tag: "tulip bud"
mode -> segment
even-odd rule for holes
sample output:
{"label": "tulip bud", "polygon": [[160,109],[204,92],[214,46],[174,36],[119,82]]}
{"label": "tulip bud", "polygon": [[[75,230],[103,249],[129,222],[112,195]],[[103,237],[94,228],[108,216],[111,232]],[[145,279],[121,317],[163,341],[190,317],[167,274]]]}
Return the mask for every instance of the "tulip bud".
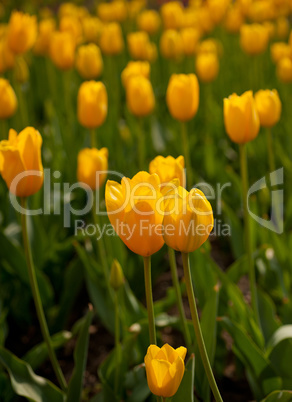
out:
{"label": "tulip bud", "polygon": [[84,37],[85,41],[98,44],[99,39],[103,26],[102,22],[96,17],[87,17],[82,21],[82,25]]}
{"label": "tulip bud", "polygon": [[137,20],[137,24],[140,30],[146,32],[151,35],[156,33],[159,29],[160,25],[160,17],[158,12],[154,10],[145,10],[138,16]]}
{"label": "tulip bud", "polygon": [[174,350],[170,345],[166,344],[160,348],[155,345],[150,345],[148,348],[147,353],[144,359],[147,378],[148,385],[150,390],[154,395],[163,397],[164,398],[172,397],[177,391],[182,380],[185,369],[184,360],[186,355],[187,349],[183,347],[180,347]]}
{"label": "tulip bud", "polygon": [[154,62],[157,58],[157,49],[156,44],[152,42],[148,42],[146,46],[146,53],[145,57],[150,63]]}
{"label": "tulip bud", "polygon": [[165,186],[170,182],[175,179],[179,179],[179,184],[183,187],[186,185],[185,170],[184,171],[185,166],[184,157],[180,156],[176,159],[171,156],[164,157],[159,155],[154,159],[150,162],[149,169],[150,175],[155,173],[160,177],[161,186]]}
{"label": "tulip bud", "polygon": [[289,34],[290,29],[289,28],[289,22],[287,18],[285,17],[279,17],[276,22],[276,33],[278,38],[283,40],[287,38]]}
{"label": "tulip bud", "polygon": [[225,129],[231,140],[237,143],[242,144],[252,140],[257,136],[259,131],[260,125],[259,117],[256,108],[255,102],[253,96],[252,91],[247,91],[240,96],[233,94],[227,98],[224,99],[224,117]]}
{"label": "tulip bud", "polygon": [[260,121],[260,125],[263,127],[271,127],[275,125],[280,119],[282,106],[277,90],[262,90],[258,91],[255,95],[255,102]]}
{"label": "tulip bud", "polygon": [[167,29],[178,29],[182,27],[184,15],[182,3],[178,1],[171,1],[167,3],[164,3],[160,10],[163,22],[164,28]]}
{"label": "tulip bud", "polygon": [[4,79],[5,78],[0,78],[0,119],[6,119],[11,117],[15,112],[17,108],[17,103],[18,105],[17,99],[15,93],[8,80]]}
{"label": "tulip bud", "polygon": [[82,32],[82,26],[77,17],[71,16],[65,16],[61,18],[59,28],[60,32],[66,32],[71,35],[71,36],[75,43],[75,45],[79,44],[82,40],[83,33]]}
{"label": "tulip bud", "polygon": [[148,79],[150,75],[150,66],[148,62],[146,61],[130,61],[125,68],[122,73],[121,79],[122,79],[123,86],[126,87],[129,81],[132,77],[141,75]]}
{"label": "tulip bud", "polygon": [[219,69],[219,63],[217,55],[212,53],[208,53],[210,54],[199,54],[196,59],[196,72],[200,80],[205,83],[211,82],[216,79]]}
{"label": "tulip bud", "polygon": [[230,0],[208,0],[207,5],[211,18],[215,24],[219,24],[221,22],[225,15],[230,2]]}
{"label": "tulip bud", "polygon": [[122,268],[119,262],[115,259],[114,259],[112,264],[111,266],[110,277],[109,282],[111,287],[116,291],[118,291],[120,287],[124,286],[125,280]]}
{"label": "tulip bud", "polygon": [[126,97],[128,109],[136,116],[141,117],[149,115],[153,111],[155,104],[155,99],[151,83],[148,79],[142,76],[133,76],[128,82],[126,89]]}
{"label": "tulip bud", "polygon": [[80,46],[77,51],[76,58],[76,66],[77,70],[81,76],[85,79],[93,79],[98,77],[102,73],[103,67],[103,62],[100,50],[96,44],[92,43],[91,44]]}
{"label": "tulip bud", "polygon": [[142,31],[138,31],[140,32],[133,32],[129,34],[128,34],[127,38],[128,48],[130,55],[133,59],[140,60],[145,60],[147,57],[147,45],[149,42],[149,37],[147,33]]}
{"label": "tulip bud", "polygon": [[179,32],[176,31],[171,29],[167,29],[169,30],[164,31],[160,39],[160,51],[164,58],[177,60],[181,57],[183,53],[183,43],[182,38]]}
{"label": "tulip bud", "polygon": [[246,24],[241,27],[240,32],[240,44],[242,48],[246,53],[250,55],[254,55],[262,53],[266,50],[268,44],[269,38],[269,34],[268,30],[265,26],[258,24],[254,24],[246,25]]}
{"label": "tulip bud", "polygon": [[226,29],[229,33],[238,33],[244,21],[244,17],[241,10],[239,6],[232,6],[227,12],[224,23],[224,25]]}
{"label": "tulip bud", "polygon": [[78,157],[78,161],[77,176],[79,183],[84,183],[88,186],[93,190],[100,188],[103,184],[107,176],[108,164],[108,148],[103,148],[99,150],[95,148],[85,148],[79,152]]}
{"label": "tulip bud", "polygon": [[108,100],[106,88],[102,82],[91,81],[87,81],[82,83],[79,89],[78,94],[78,119],[81,125],[87,128],[96,128],[102,125],[106,119],[108,107]]}
{"label": "tulip bud", "polygon": [[195,74],[187,74],[189,75],[181,74],[173,74],[170,79],[168,86],[166,95],[167,105],[170,112],[172,116],[176,119],[180,121],[187,121],[192,119],[195,115],[198,109],[199,101],[199,86],[197,78]]}
{"label": "tulip bud", "polygon": [[7,37],[7,41],[10,48],[15,54],[19,54],[27,52],[34,44],[36,40],[37,34],[37,23],[36,16],[31,16],[17,11],[13,11],[10,17],[8,28]]}
{"label": "tulip bud", "polygon": [[72,36],[72,35],[67,32],[55,32],[52,36],[50,43],[50,56],[54,64],[59,68],[63,70],[67,70],[73,67],[75,58],[75,41]]}
{"label": "tulip bud", "polygon": [[54,19],[50,18],[51,19],[46,19],[42,21],[40,21],[39,26],[39,33],[33,49],[36,54],[41,55],[47,55],[49,51],[51,37],[56,28],[56,23]]}
{"label": "tulip bud", "polygon": [[270,49],[272,61],[275,63],[278,63],[282,58],[287,57],[289,57],[288,58],[292,56],[292,50],[290,45],[284,42],[276,42],[271,45]]}
{"label": "tulip bud", "polygon": [[292,61],[290,57],[285,57],[281,59],[280,59],[277,65],[276,71],[278,79],[282,82],[287,83],[288,83],[292,82]]}
{"label": "tulip bud", "polygon": [[27,127],[17,135],[16,130],[10,129],[9,133],[9,139],[0,142],[0,172],[8,187],[10,192],[20,197],[27,197],[37,192],[41,187],[43,183],[43,168],[41,158],[41,152],[42,138],[39,132],[32,127]]}
{"label": "tulip bud", "polygon": [[120,25],[117,23],[111,23],[109,24],[104,26],[101,34],[100,41],[100,47],[103,53],[109,55],[113,55],[120,54],[124,48],[124,44],[122,32]]}
{"label": "tulip bud", "polygon": [[184,54],[188,56],[191,56],[195,54],[199,40],[200,36],[200,32],[195,28],[189,27],[191,28],[185,28],[181,30],[181,35],[183,47]]}
{"label": "tulip bud", "polygon": [[11,69],[14,67],[16,58],[13,52],[9,48],[5,37],[4,37],[0,39],[0,74],[4,73],[6,70]]}

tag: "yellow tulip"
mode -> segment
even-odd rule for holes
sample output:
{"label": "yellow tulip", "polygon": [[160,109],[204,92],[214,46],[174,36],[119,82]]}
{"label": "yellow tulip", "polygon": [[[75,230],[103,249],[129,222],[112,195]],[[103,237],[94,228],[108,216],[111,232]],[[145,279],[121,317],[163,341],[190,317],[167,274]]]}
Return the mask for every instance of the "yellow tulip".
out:
{"label": "yellow tulip", "polygon": [[78,7],[74,4],[70,2],[65,2],[67,3],[61,3],[59,8],[58,11],[58,15],[60,19],[61,19],[66,16],[78,17]]}
{"label": "yellow tulip", "polygon": [[167,105],[170,112],[172,116],[176,119],[180,121],[187,121],[192,119],[195,115],[198,109],[199,103],[199,86],[197,78],[195,74],[173,74],[170,79],[168,86],[166,95]]}
{"label": "yellow tulip", "polygon": [[226,29],[229,33],[238,33],[240,29],[240,28],[244,21],[244,17],[242,12],[239,6],[234,5],[228,9],[226,16],[225,15],[224,25]]}
{"label": "yellow tulip", "polygon": [[76,56],[76,66],[77,70],[81,76],[85,79],[92,79],[96,78],[101,75],[103,68],[103,62],[100,50],[96,44],[92,43],[87,45],[83,45],[78,48]]}
{"label": "yellow tulip", "polygon": [[65,16],[60,20],[60,24],[59,28],[60,32],[66,32],[70,34],[75,42],[76,45],[80,43],[83,39],[83,35],[82,26],[78,18],[71,16]]}
{"label": "yellow tulip", "polygon": [[196,27],[196,29],[200,31],[200,25],[199,14],[197,10],[192,8],[185,8],[184,12],[184,16],[182,24],[182,28],[192,28]]}
{"label": "yellow tulip", "polygon": [[127,1],[128,10],[128,14],[130,19],[132,20],[136,19],[136,18],[141,11],[146,7],[146,0],[132,0],[128,2]]}
{"label": "yellow tulip", "polygon": [[13,11],[10,17],[7,34],[7,42],[9,47],[15,54],[19,54],[24,53],[31,49],[35,42],[37,37],[37,23],[36,16],[31,16],[17,11]]}
{"label": "yellow tulip", "polygon": [[79,182],[84,183],[88,186],[93,190],[101,187],[105,181],[107,175],[106,171],[108,170],[108,148],[102,148],[99,150],[95,148],[85,148],[80,151],[78,155],[78,159],[77,176]]}
{"label": "yellow tulip", "polygon": [[98,5],[97,10],[98,17],[104,22],[120,22],[124,21],[127,17],[127,9],[126,2],[122,0],[116,0],[110,3],[102,3]]}
{"label": "yellow tulip", "polygon": [[148,42],[146,46],[146,54],[145,56],[146,60],[152,63],[155,61],[156,61],[158,53],[157,50],[156,44],[152,42]]}
{"label": "yellow tulip", "polygon": [[231,140],[237,143],[242,144],[252,140],[257,136],[259,131],[260,125],[259,117],[256,108],[255,102],[253,96],[252,91],[247,91],[240,96],[233,94],[227,98],[224,99],[224,117],[225,129]]}
{"label": "yellow tulip", "polygon": [[79,89],[78,94],[78,119],[81,125],[87,128],[93,129],[98,127],[102,125],[106,118],[108,109],[108,100],[106,88],[102,82],[91,81],[87,81],[82,83]]}
{"label": "yellow tulip", "polygon": [[263,0],[259,1],[252,1],[250,5],[249,6],[248,12],[248,16],[251,21],[260,23],[265,21],[274,19],[276,14],[275,11],[275,6],[271,0]]}
{"label": "yellow tulip", "polygon": [[150,175],[155,173],[159,176],[161,184],[161,188],[169,183],[175,179],[179,179],[179,184],[184,188],[186,184],[185,169],[184,171],[185,166],[184,157],[180,156],[176,159],[171,156],[164,157],[159,155],[154,159],[150,162],[149,169]]}
{"label": "yellow tulip", "polygon": [[158,12],[154,10],[145,10],[138,16],[137,20],[137,24],[140,30],[146,32],[151,35],[156,33],[159,29],[160,25],[160,17]]}
{"label": "yellow tulip", "polygon": [[11,50],[8,45],[5,37],[4,37],[0,39],[0,74],[1,74],[8,70],[13,68],[15,64],[15,60],[16,58],[14,54]]}
{"label": "yellow tulip", "polygon": [[50,57],[54,64],[59,68],[63,70],[67,70],[73,67],[75,58],[75,50],[76,44],[74,39],[70,33],[66,32],[60,32],[58,31],[53,33],[50,43]]}
{"label": "yellow tulip", "polygon": [[147,45],[149,42],[149,37],[147,33],[143,31],[139,31],[137,32],[133,32],[127,35],[128,50],[129,50],[130,55],[133,59],[140,60],[145,60],[147,57]]}
{"label": "yellow tulip", "polygon": [[155,104],[155,99],[151,83],[148,79],[142,76],[133,76],[128,82],[126,88],[126,95],[127,105],[130,112],[136,116],[141,117],[149,115],[153,111]]}
{"label": "yellow tulip", "polygon": [[198,45],[197,52],[199,54],[207,54],[211,53],[215,54],[219,56],[222,56],[223,52],[223,48],[222,43],[218,40],[211,38],[210,38],[203,41]]}
{"label": "yellow tulip", "polygon": [[6,119],[11,117],[15,112],[17,108],[17,103],[18,105],[17,99],[15,93],[8,80],[4,79],[5,78],[0,78],[0,119]]}
{"label": "yellow tulip", "polygon": [[8,187],[10,192],[20,197],[27,197],[37,192],[41,187],[43,183],[43,168],[41,158],[41,152],[42,138],[39,132],[32,127],[27,127],[18,134],[18,136],[16,130],[10,129],[9,134],[9,139],[0,142],[0,172]]}
{"label": "yellow tulip", "polygon": [[120,54],[124,48],[124,44],[122,32],[120,25],[114,22],[104,26],[100,37],[100,47],[103,53],[109,55],[113,55]]}
{"label": "yellow tulip", "polygon": [[181,186],[173,190],[173,197],[168,193],[168,198],[165,204],[165,214],[163,223],[164,227],[164,242],[170,247],[178,251],[185,253],[189,253],[194,251],[197,249],[208,239],[209,235],[213,228],[213,214],[211,205],[204,195],[202,191],[194,188],[189,192]]}
{"label": "yellow tulip", "polygon": [[190,56],[194,55],[196,53],[197,47],[200,37],[200,33],[198,29],[191,27],[187,28],[185,28],[181,30],[181,35],[183,46],[183,51],[185,55]]}
{"label": "yellow tulip", "polygon": [[95,17],[87,17],[82,20],[82,25],[84,37],[85,41],[95,43],[97,44],[99,40],[103,25],[99,18]]}
{"label": "yellow tulip", "polygon": [[217,55],[213,53],[205,53],[207,54],[202,53],[197,56],[196,61],[196,72],[198,76],[201,81],[206,83],[211,82],[216,79],[217,76],[219,71],[219,63]]}
{"label": "yellow tulip", "polygon": [[40,22],[39,25],[39,31],[38,36],[33,49],[36,54],[41,55],[47,55],[49,51],[49,49],[51,37],[56,28],[56,23],[54,19],[50,18],[51,19],[46,19]]}
{"label": "yellow tulip", "polygon": [[150,76],[150,64],[146,61],[130,61],[122,72],[121,78],[122,80],[123,86],[126,87],[130,79],[135,76],[143,76],[148,79]]}
{"label": "yellow tulip", "polygon": [[158,175],[154,174],[152,175],[142,171],[137,174],[131,179],[123,177],[121,184],[108,180],[106,184],[105,199],[108,216],[110,221],[116,232],[129,249],[135,253],[145,257],[150,256],[162,248],[164,242],[162,234],[163,210],[163,197],[160,191],[160,181]]}
{"label": "yellow tulip", "polygon": [[280,59],[277,65],[276,71],[278,79],[282,82],[287,83],[288,83],[292,82],[292,61],[290,57],[285,57],[281,59]]}
{"label": "yellow tulip", "polygon": [[281,39],[285,39],[288,37],[290,29],[289,28],[289,22],[287,18],[285,17],[279,17],[276,21],[276,33],[278,38]]}
{"label": "yellow tulip", "polygon": [[206,2],[204,2],[202,6],[199,8],[198,13],[198,17],[199,27],[202,33],[208,34],[209,33],[214,29],[214,22],[211,16],[208,6]]}
{"label": "yellow tulip", "polygon": [[272,61],[275,63],[276,63],[280,62],[278,61],[285,57],[289,57],[288,58],[292,56],[292,50],[290,45],[284,42],[276,42],[271,45],[270,49]]}
{"label": "yellow tulip", "polygon": [[147,378],[148,385],[150,390],[154,395],[161,396],[165,398],[172,397],[177,391],[182,380],[185,369],[184,360],[186,355],[187,349],[183,347],[175,349],[170,346],[170,345],[166,344],[160,348],[155,345],[150,345],[148,348],[147,353],[144,359]]}
{"label": "yellow tulip", "polygon": [[160,39],[160,51],[164,58],[177,60],[178,59],[182,56],[183,52],[183,43],[181,35],[178,31],[172,29],[168,29],[163,32]]}
{"label": "yellow tulip", "polygon": [[273,89],[274,90],[262,90],[258,91],[255,95],[255,102],[260,121],[261,126],[266,127],[271,127],[275,125],[280,119],[282,106],[277,90]]}
{"label": "yellow tulip", "polygon": [[164,3],[160,9],[163,23],[165,29],[179,29],[182,27],[184,15],[184,12],[182,3],[178,1],[169,1],[171,2]]}
{"label": "yellow tulip", "polygon": [[249,24],[251,25],[244,24],[240,30],[240,44],[245,53],[252,55],[263,53],[266,49],[268,45],[269,38],[269,34],[268,30],[265,26],[258,24]]}
{"label": "yellow tulip", "polygon": [[230,3],[230,0],[208,0],[207,4],[211,18],[215,24],[219,24],[221,22],[225,15],[227,11],[228,7]]}

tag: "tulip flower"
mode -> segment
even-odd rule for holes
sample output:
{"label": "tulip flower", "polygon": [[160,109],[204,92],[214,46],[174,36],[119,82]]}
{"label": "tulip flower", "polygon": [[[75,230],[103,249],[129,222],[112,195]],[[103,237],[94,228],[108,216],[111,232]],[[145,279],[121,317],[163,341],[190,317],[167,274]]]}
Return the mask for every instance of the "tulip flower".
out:
{"label": "tulip flower", "polygon": [[76,45],[80,43],[81,42],[83,37],[82,26],[80,22],[77,17],[71,16],[65,16],[61,18],[59,28],[60,32],[66,32],[70,34]]}
{"label": "tulip flower", "polygon": [[76,68],[80,75],[85,79],[92,79],[96,78],[101,75],[103,68],[103,62],[100,50],[96,44],[92,43],[87,45],[83,45],[78,48],[76,56]]}
{"label": "tulip flower", "polygon": [[233,34],[238,33],[244,21],[244,17],[242,12],[239,6],[238,5],[234,5],[228,9],[225,17],[224,24],[225,27],[228,32]]}
{"label": "tulip flower", "polygon": [[124,85],[125,89],[130,79],[135,76],[142,76],[148,79],[150,76],[150,66],[148,62],[146,61],[130,61],[125,68],[122,73],[121,80],[122,78],[123,87]]}
{"label": "tulip flower", "polygon": [[291,57],[284,57],[278,61],[276,69],[276,73],[279,80],[284,83],[288,83],[292,82],[292,61]]}
{"label": "tulip flower", "polygon": [[31,16],[17,11],[13,11],[10,17],[8,28],[7,37],[7,42],[10,49],[16,54],[21,54],[26,52],[31,49],[35,42],[37,37],[37,21],[36,16]]}
{"label": "tulip flower", "polygon": [[142,76],[133,76],[128,82],[126,88],[126,92],[127,106],[131,113],[138,117],[148,116],[153,110],[155,105],[155,99],[151,83],[148,79]]}
{"label": "tulip flower", "polygon": [[157,58],[157,48],[156,44],[152,42],[148,42],[146,45],[145,59],[151,63],[153,63]]}
{"label": "tulip flower", "polygon": [[195,54],[199,40],[200,36],[200,33],[198,29],[192,27],[188,27],[181,30],[181,35],[183,46],[183,51],[186,56],[191,56]]}
{"label": "tulip flower", "polygon": [[252,55],[263,53],[266,49],[268,45],[269,37],[268,29],[264,26],[259,24],[249,24],[251,25],[243,24],[240,30],[240,44],[245,53]]}
{"label": "tulip flower", "polygon": [[183,43],[182,38],[179,32],[175,30],[171,29],[168,29],[163,32],[160,39],[160,51],[164,58],[169,59],[177,60],[182,56],[183,52]]}
{"label": "tulip flower", "polygon": [[257,137],[259,131],[260,125],[259,117],[256,108],[255,102],[253,96],[252,91],[248,91],[240,96],[233,94],[227,98],[224,99],[224,117],[225,129],[231,140],[239,144],[242,144],[252,140]]}
{"label": "tulip flower", "polygon": [[98,17],[87,17],[82,20],[82,25],[84,38],[86,42],[94,43],[98,44],[99,39],[103,26],[103,24]]}
{"label": "tulip flower", "polygon": [[88,186],[93,190],[100,188],[103,184],[106,178],[107,174],[106,172],[108,168],[108,148],[103,148],[99,150],[95,148],[85,148],[80,151],[78,155],[78,159],[77,178],[80,183],[84,183]]}
{"label": "tulip flower", "polygon": [[262,90],[258,91],[255,95],[255,102],[260,121],[260,125],[263,127],[271,127],[275,125],[280,119],[282,106],[277,90]]}
{"label": "tulip flower", "polygon": [[144,359],[147,378],[148,385],[150,390],[154,395],[163,397],[164,398],[172,397],[177,391],[184,375],[185,367],[184,361],[187,351],[186,347],[180,347],[176,349],[167,344],[164,344],[161,349],[155,345],[150,345],[148,348],[147,353]]}
{"label": "tulip flower", "polygon": [[121,28],[119,24],[114,22],[104,26],[101,33],[99,45],[103,53],[107,55],[113,55],[120,54],[124,48],[124,44],[122,32]]}
{"label": "tulip flower", "polygon": [[209,8],[209,13],[212,20],[215,24],[219,24],[221,22],[225,15],[227,11],[228,7],[230,3],[230,0],[208,0],[207,4],[208,10]]}
{"label": "tulip flower", "polygon": [[154,159],[150,162],[149,169],[150,175],[155,173],[160,177],[161,186],[165,186],[174,179],[178,179],[181,186],[185,187],[185,174],[184,169],[185,165],[183,156],[180,156],[176,159],[171,156],[167,156],[166,158],[160,155]]}
{"label": "tulip flower", "polygon": [[81,125],[87,128],[93,129],[98,127],[102,125],[105,120],[107,115],[108,105],[108,101],[106,88],[102,82],[91,81],[87,81],[82,83],[79,89],[78,94],[78,119]]}
{"label": "tulip flower", "polygon": [[15,112],[17,108],[17,103],[18,105],[17,99],[15,93],[8,80],[4,79],[5,78],[0,78],[0,119],[6,119],[11,117]]}
{"label": "tulip flower", "polygon": [[68,70],[73,67],[75,58],[75,48],[76,46],[75,41],[71,34],[67,32],[58,32],[53,33],[50,43],[50,57],[55,65],[62,70]]}
{"label": "tulip flower", "polygon": [[177,29],[181,28],[182,24],[183,24],[184,12],[182,3],[178,1],[169,1],[171,2],[164,3],[160,9],[163,23],[165,29]]}
{"label": "tulip flower", "polygon": [[147,56],[147,45],[149,42],[149,37],[147,33],[142,31],[137,31],[139,32],[133,32],[129,34],[128,34],[127,38],[128,48],[130,55],[133,59],[140,60],[145,60]]}
{"label": "tulip flower", "polygon": [[41,158],[41,152],[42,138],[39,132],[32,127],[27,127],[18,134],[18,136],[16,130],[10,129],[8,140],[4,140],[0,142],[0,172],[8,187],[10,192],[20,197],[27,197],[37,192],[42,187],[43,181],[43,168]]}
{"label": "tulip flower", "polygon": [[138,16],[137,20],[137,24],[140,30],[146,32],[151,35],[155,34],[159,29],[160,25],[160,17],[158,12],[154,10],[145,10]]}
{"label": "tulip flower", "polygon": [[51,19],[46,19],[42,21],[40,21],[39,26],[39,32],[33,49],[35,54],[42,55],[47,55],[49,52],[50,43],[51,37],[56,28],[56,23],[54,19],[50,18]]}
{"label": "tulip flower", "polygon": [[284,42],[276,42],[271,45],[270,50],[272,60],[274,63],[278,63],[282,58],[287,57],[289,57],[288,58],[292,56],[292,50],[290,45]]}
{"label": "tulip flower", "polygon": [[213,53],[205,53],[207,54],[202,53],[197,56],[196,61],[196,72],[200,80],[205,83],[211,82],[215,80],[218,74],[219,68],[219,63],[217,55]]}
{"label": "tulip flower", "polygon": [[122,268],[119,262],[115,259],[114,259],[112,264],[111,266],[109,282],[111,287],[116,291],[117,291],[124,285],[125,281],[125,279]]}
{"label": "tulip flower", "polygon": [[15,60],[16,58],[14,53],[12,52],[7,43],[6,37],[2,37],[1,39],[0,37],[0,74],[2,74],[6,71],[13,68],[15,65]]}

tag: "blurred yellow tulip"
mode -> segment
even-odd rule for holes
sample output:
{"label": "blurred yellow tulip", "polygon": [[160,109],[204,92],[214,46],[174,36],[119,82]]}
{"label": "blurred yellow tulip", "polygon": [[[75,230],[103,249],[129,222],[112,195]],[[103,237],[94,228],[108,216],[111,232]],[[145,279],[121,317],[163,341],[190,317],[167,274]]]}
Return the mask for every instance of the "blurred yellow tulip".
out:
{"label": "blurred yellow tulip", "polygon": [[271,56],[273,62],[276,63],[283,58],[288,57],[288,58],[292,56],[292,50],[290,45],[284,42],[275,42],[277,43],[273,43],[270,48]]}
{"label": "blurred yellow tulip", "polygon": [[158,54],[156,44],[153,42],[148,42],[146,46],[146,54],[145,56],[146,60],[152,63],[155,61],[156,61]]}
{"label": "blurred yellow tulip", "polygon": [[201,81],[206,83],[214,81],[217,77],[219,70],[219,61],[217,55],[213,53],[202,53],[197,56],[195,65],[196,67],[196,71],[197,75]]}
{"label": "blurred yellow tulip", "polygon": [[207,4],[211,18],[215,24],[219,24],[223,19],[226,14],[228,7],[230,4],[231,0],[207,0]]}
{"label": "blurred yellow tulip", "polygon": [[289,22],[287,18],[285,17],[279,17],[276,21],[276,32],[277,38],[281,39],[285,39],[288,37],[290,29]]}
{"label": "blurred yellow tulip", "polygon": [[93,190],[100,188],[104,183],[107,176],[108,164],[108,148],[102,148],[99,150],[95,148],[85,148],[80,151],[78,155],[77,180],[82,184],[83,183],[90,187]]}
{"label": "blurred yellow tulip", "polygon": [[160,10],[162,18],[164,28],[167,29],[179,29],[182,27],[184,15],[184,12],[182,3],[178,1],[169,1],[171,2],[164,3],[161,8]]}
{"label": "blurred yellow tulip", "polygon": [[78,18],[71,16],[64,16],[60,21],[60,23],[59,28],[60,32],[66,32],[70,34],[74,40],[76,45],[82,42],[83,38],[83,33],[82,26]]}
{"label": "blurred yellow tulip", "polygon": [[0,74],[1,74],[8,70],[13,68],[15,64],[15,61],[16,57],[9,47],[8,45],[5,37],[4,37],[0,39]]}
{"label": "blurred yellow tulip", "polygon": [[291,57],[282,57],[278,62],[276,68],[277,77],[281,82],[288,83],[292,82],[292,62]]}
{"label": "blurred yellow tulip", "polygon": [[125,284],[125,279],[122,268],[119,262],[115,259],[114,259],[112,264],[111,266],[109,282],[111,287],[116,291]]}
{"label": "blurred yellow tulip", "polygon": [[257,137],[259,131],[260,125],[259,117],[257,111],[252,91],[247,91],[240,96],[233,94],[228,97],[224,99],[224,118],[225,128],[227,133],[233,142],[237,143],[242,144],[250,141]]}
{"label": "blurred yellow tulip", "polygon": [[124,48],[124,44],[122,32],[120,25],[117,23],[113,22],[103,27],[100,38],[100,42],[99,44],[101,49],[104,54],[109,55],[113,55],[120,54]]}
{"label": "blurred yellow tulip", "polygon": [[280,119],[281,114],[282,106],[277,90],[273,89],[274,90],[262,90],[258,91],[255,95],[255,102],[260,121],[261,127],[271,127],[275,125]]}
{"label": "blurred yellow tulip", "polygon": [[0,142],[0,172],[8,187],[10,192],[20,197],[27,197],[37,192],[42,187],[43,181],[43,168],[41,158],[42,137],[38,131],[32,127],[27,127],[18,134],[18,136],[16,130],[10,129],[8,140],[4,140]]}
{"label": "blurred yellow tulip", "polygon": [[103,63],[102,56],[100,50],[96,44],[92,43],[87,45],[83,45],[78,48],[76,56],[76,66],[77,70],[81,76],[85,79],[93,79],[98,77],[101,75],[103,68]]}
{"label": "blurred yellow tulip", "polygon": [[166,185],[170,182],[175,179],[179,179],[179,184],[183,187],[185,187],[186,183],[185,170],[185,166],[184,157],[180,156],[176,159],[171,156],[164,157],[160,155],[154,159],[150,162],[149,169],[150,175],[155,173],[159,176],[161,184],[161,188]]}
{"label": "blurred yellow tulip", "polygon": [[97,13],[99,18],[104,22],[121,22],[126,20],[128,12],[127,11],[127,6],[125,1],[121,0],[114,0],[113,2],[105,3],[100,3],[97,7]]}
{"label": "blurred yellow tulip", "polygon": [[172,59],[177,60],[182,56],[183,52],[183,43],[181,35],[178,31],[171,29],[166,29],[162,34],[160,40],[160,51],[163,57],[167,59]]}
{"label": "blurred yellow tulip", "polygon": [[87,42],[98,43],[102,30],[103,24],[98,17],[87,17],[82,20],[82,24],[84,39]]}
{"label": "blurred yellow tulip", "polygon": [[240,8],[240,7],[233,5],[235,6],[230,7],[227,11],[224,22],[224,25],[226,29],[229,33],[238,33],[242,24],[244,23],[244,17]]}
{"label": "blurred yellow tulip", "polygon": [[149,42],[149,37],[147,33],[143,31],[139,31],[137,32],[133,32],[127,35],[127,40],[128,48],[130,55],[133,59],[140,60],[145,60],[147,57],[147,46]]}
{"label": "blurred yellow tulip", "polygon": [[91,81],[87,81],[82,83],[79,89],[78,94],[78,109],[77,113],[80,124],[87,128],[93,129],[98,127],[102,125],[106,119],[108,108],[108,100],[106,88],[102,82]]}
{"label": "blurred yellow tulip", "polygon": [[154,10],[146,10],[137,16],[137,24],[140,30],[146,32],[151,35],[156,33],[159,29],[161,21],[160,22],[160,17],[158,12]]}
{"label": "blurred yellow tulip", "polygon": [[198,44],[200,37],[200,33],[198,29],[190,27],[191,28],[183,28],[181,31],[181,35],[183,46],[183,51],[185,55],[190,56],[194,55],[196,52]]}
{"label": "blurred yellow tulip", "polygon": [[240,44],[245,53],[252,55],[263,53],[266,49],[268,45],[269,37],[269,33],[267,27],[259,24],[249,24],[251,25],[244,24],[240,29]]}
{"label": "blurred yellow tulip", "polygon": [[7,34],[7,42],[10,49],[16,54],[20,54],[26,52],[32,48],[36,40],[37,36],[37,21],[36,16],[31,16],[17,11],[13,11],[10,16]]}
{"label": "blurred yellow tulip", "polygon": [[73,67],[75,59],[75,52],[76,44],[74,39],[70,33],[66,32],[61,32],[57,31],[52,34],[50,45],[50,57],[54,64],[59,68],[63,70],[67,70]]}
{"label": "blurred yellow tulip", "polygon": [[46,19],[42,21],[40,21],[39,26],[39,30],[37,38],[33,49],[35,54],[42,55],[48,55],[50,46],[50,43],[51,37],[56,28],[56,23],[54,19],[50,18],[51,19]]}
{"label": "blurred yellow tulip", "polygon": [[11,117],[15,112],[17,108],[18,103],[17,100],[15,93],[8,80],[5,79],[0,77],[0,119],[6,119]]}
{"label": "blurred yellow tulip", "polygon": [[146,61],[130,61],[125,68],[122,73],[121,79],[122,79],[123,86],[126,87],[128,82],[132,77],[141,75],[148,79],[150,76],[150,64]]}
{"label": "blurred yellow tulip", "polygon": [[139,75],[130,78],[126,86],[126,96],[127,104],[128,108],[133,115],[140,117],[146,116],[150,114],[153,110],[155,106],[155,99],[154,94],[151,83],[148,79],[143,76]]}
{"label": "blurred yellow tulip", "polygon": [[184,360],[186,355],[187,349],[183,347],[180,347],[174,350],[170,345],[166,344],[160,348],[155,345],[150,345],[148,348],[147,353],[144,359],[147,378],[148,385],[150,390],[154,395],[166,398],[171,397],[176,393],[182,380],[185,369]]}

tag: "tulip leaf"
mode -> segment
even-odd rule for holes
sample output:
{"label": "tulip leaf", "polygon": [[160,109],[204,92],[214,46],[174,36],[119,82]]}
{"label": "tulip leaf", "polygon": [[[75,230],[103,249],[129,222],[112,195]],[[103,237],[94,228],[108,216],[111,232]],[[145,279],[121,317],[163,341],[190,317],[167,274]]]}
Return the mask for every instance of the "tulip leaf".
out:
{"label": "tulip leaf", "polygon": [[284,390],[275,391],[271,393],[265,398],[260,402],[291,402],[292,400],[292,391]]}
{"label": "tulip leaf", "polygon": [[273,348],[275,348],[278,344],[286,339],[292,339],[292,325],[284,325],[279,328],[274,332],[267,345],[267,354],[269,354]]}
{"label": "tulip leaf", "polygon": [[180,401],[189,402],[193,402],[194,400],[194,387],[195,365],[195,356],[196,355],[192,354],[189,359],[186,365],[185,371],[181,384],[178,389],[177,393],[173,396],[172,401],[173,402],[182,402]]}
{"label": "tulip leaf", "polygon": [[64,402],[65,394],[52,383],[44,378],[39,376],[34,373],[30,365],[18,358],[6,349],[0,346],[0,361],[6,368],[10,376],[12,386],[16,394],[27,398],[35,402]]}
{"label": "tulip leaf", "polygon": [[89,329],[94,313],[92,307],[88,312],[86,316],[85,320],[79,334],[74,352],[74,361],[75,363],[73,372],[68,386],[68,390],[67,394],[66,401],[71,402],[79,402],[81,399],[82,388],[83,382],[83,378],[85,370],[87,358],[89,339]]}

